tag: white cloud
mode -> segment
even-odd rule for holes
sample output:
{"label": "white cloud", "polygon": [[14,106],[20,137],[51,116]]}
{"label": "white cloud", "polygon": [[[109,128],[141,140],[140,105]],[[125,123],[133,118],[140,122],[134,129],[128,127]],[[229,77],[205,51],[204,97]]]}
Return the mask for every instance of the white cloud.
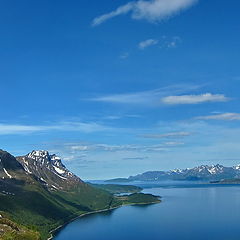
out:
{"label": "white cloud", "polygon": [[106,14],[100,16],[94,19],[92,23],[92,26],[96,26],[101,24],[106,21],[114,17],[125,14],[129,13],[133,8],[135,4],[134,2],[129,2],[128,4],[118,7],[116,10]]}
{"label": "white cloud", "polygon": [[87,133],[95,132],[104,131],[112,129],[112,128],[105,126],[92,122],[88,123],[82,122],[60,122],[55,124],[47,125],[34,125],[14,124],[8,124],[0,123],[0,135],[21,134],[25,134],[37,132],[60,131],[77,131]]}
{"label": "white cloud", "polygon": [[196,118],[196,119],[205,120],[222,120],[229,121],[240,120],[240,114],[238,113],[224,113],[220,114],[217,114],[205,116],[201,116]]}
{"label": "white cloud", "polygon": [[201,87],[202,86],[194,85],[172,85],[174,86],[169,86],[152,90],[139,92],[131,93],[116,94],[103,96],[89,99],[87,99],[91,101],[104,102],[114,103],[125,104],[151,104],[151,105],[155,104],[159,104],[161,98],[170,94],[182,93],[197,89]]}
{"label": "white cloud", "polygon": [[148,39],[144,41],[143,41],[138,44],[139,49],[143,50],[148,47],[158,44],[158,40],[154,39]]}
{"label": "white cloud", "polygon": [[217,94],[205,93],[207,94],[195,95],[190,95],[172,96],[168,96],[161,99],[161,102],[168,105],[189,104],[197,104],[209,102],[224,102],[229,101],[229,98],[226,97],[222,94]]}
{"label": "white cloud", "polygon": [[192,135],[192,133],[188,132],[169,132],[171,133],[159,134],[147,134],[142,136],[145,138],[159,139],[162,138],[177,138],[184,137]]}
{"label": "white cloud", "polygon": [[141,20],[146,20],[150,22],[157,22],[170,17],[176,14],[181,11],[186,9],[190,7],[198,1],[196,0],[152,0],[148,1],[142,0],[138,0],[140,1],[136,1],[130,2],[125,5],[119,7],[115,10],[109,13],[100,16],[95,18],[92,23],[92,26],[96,26],[101,24],[112,18],[117,16],[122,15],[129,13],[131,13],[131,15],[132,19]]}

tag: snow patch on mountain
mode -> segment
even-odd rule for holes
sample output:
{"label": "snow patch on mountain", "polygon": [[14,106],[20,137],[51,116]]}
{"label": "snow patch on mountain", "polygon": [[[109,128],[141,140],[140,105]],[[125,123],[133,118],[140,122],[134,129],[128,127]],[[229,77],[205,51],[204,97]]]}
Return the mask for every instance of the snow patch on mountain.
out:
{"label": "snow patch on mountain", "polygon": [[4,167],[3,169],[6,175],[10,178],[12,178],[12,177],[7,171]]}
{"label": "snow patch on mountain", "polygon": [[57,173],[61,174],[65,173],[65,170],[63,170],[55,166],[53,166],[56,172],[59,172]]}

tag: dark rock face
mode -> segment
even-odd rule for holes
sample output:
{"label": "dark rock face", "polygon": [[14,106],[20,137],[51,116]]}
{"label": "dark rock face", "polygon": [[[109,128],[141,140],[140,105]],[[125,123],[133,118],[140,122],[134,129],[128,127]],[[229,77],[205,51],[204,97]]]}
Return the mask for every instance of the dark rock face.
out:
{"label": "dark rock face", "polygon": [[27,173],[33,175],[38,178],[41,182],[51,189],[68,189],[72,187],[76,184],[83,183],[81,179],[68,170],[62,163],[61,159],[55,155],[51,155],[46,151],[35,151],[35,150],[25,156],[17,157],[17,159],[22,165]]}
{"label": "dark rock face", "polygon": [[12,174],[13,175],[15,175],[16,172],[23,172],[24,170],[23,166],[16,160],[16,158],[7,152],[2,150],[0,150],[0,178],[4,179],[5,178],[13,178]]}

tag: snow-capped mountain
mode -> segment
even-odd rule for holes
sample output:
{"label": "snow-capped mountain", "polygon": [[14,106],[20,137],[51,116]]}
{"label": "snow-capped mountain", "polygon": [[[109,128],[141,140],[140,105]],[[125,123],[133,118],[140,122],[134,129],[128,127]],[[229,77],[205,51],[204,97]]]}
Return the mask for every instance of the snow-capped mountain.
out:
{"label": "snow-capped mountain", "polygon": [[68,170],[62,163],[61,158],[55,155],[50,155],[48,151],[37,151],[35,150],[25,156],[17,157],[17,159],[22,165],[27,173],[35,176],[41,180],[48,188],[55,189],[63,189],[73,187],[77,183],[82,183],[81,179]]}
{"label": "snow-capped mountain", "polygon": [[240,165],[232,167],[225,167],[221,165],[218,164],[216,165],[207,166],[209,165],[203,165],[198,167],[183,169],[178,169],[167,171],[149,171],[135,176],[131,176],[127,179],[130,181],[137,181],[135,180],[144,181],[148,181],[169,180],[216,180],[227,179],[240,178]]}

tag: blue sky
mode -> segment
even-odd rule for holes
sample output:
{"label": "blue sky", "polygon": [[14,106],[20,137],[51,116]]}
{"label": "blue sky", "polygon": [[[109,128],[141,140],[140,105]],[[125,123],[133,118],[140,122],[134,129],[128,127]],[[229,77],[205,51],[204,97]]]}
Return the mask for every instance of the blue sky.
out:
{"label": "blue sky", "polygon": [[239,107],[240,75],[239,71],[240,53],[240,21],[239,14],[240,2],[233,0],[172,0],[112,1],[108,0],[52,1],[9,0],[0,2],[0,64],[1,94],[0,147],[16,155],[26,154],[34,149],[45,149],[62,157],[65,165],[84,179],[97,179],[129,176],[149,170],[166,170],[174,168],[184,168],[204,164],[223,164],[228,166],[240,164],[240,111]]}

